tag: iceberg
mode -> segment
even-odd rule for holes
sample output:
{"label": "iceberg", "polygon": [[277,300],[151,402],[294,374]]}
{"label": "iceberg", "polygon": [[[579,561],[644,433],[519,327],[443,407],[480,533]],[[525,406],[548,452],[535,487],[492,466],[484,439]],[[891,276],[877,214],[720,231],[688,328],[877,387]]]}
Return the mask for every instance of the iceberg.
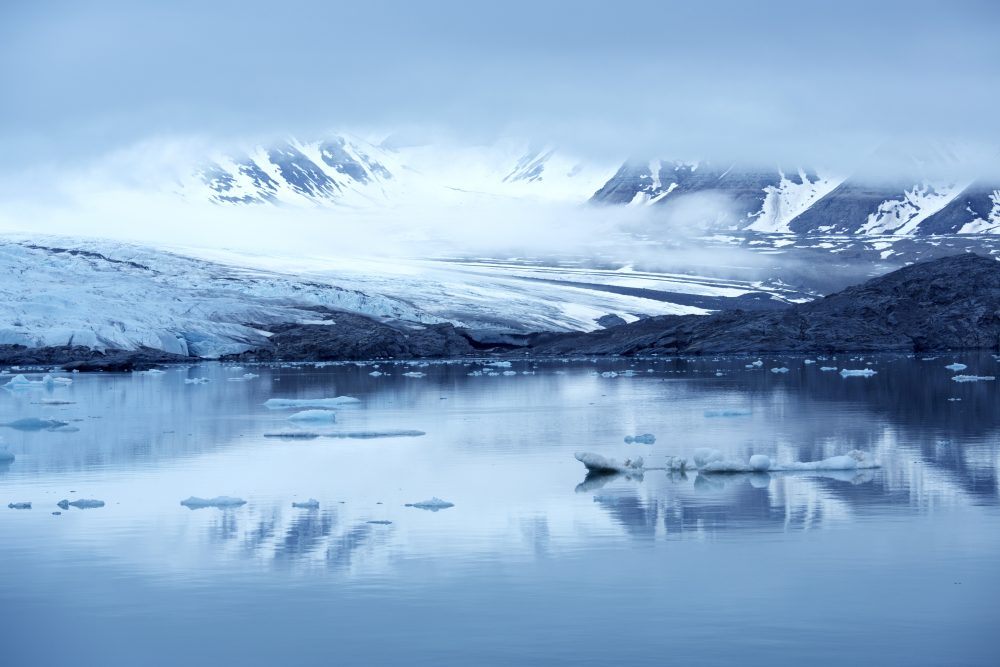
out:
{"label": "iceberg", "polygon": [[29,380],[27,377],[22,374],[18,374],[3,386],[13,388],[28,387],[32,385],[41,384],[41,383]]}
{"label": "iceberg", "polygon": [[646,444],[651,445],[655,443],[656,439],[654,435],[649,433],[631,436],[626,436],[624,439],[625,443],[630,444]]}
{"label": "iceberg", "polygon": [[776,472],[817,471],[846,471],[879,468],[880,464],[868,453],[858,450],[853,450],[845,454],[817,461],[801,462],[793,462],[785,464],[774,464],[768,456],[760,454],[752,455],[747,463],[740,461],[726,459],[716,450],[706,450],[706,452],[695,452],[695,463],[700,472],[709,473],[753,473]]}
{"label": "iceberg", "polygon": [[292,505],[293,508],[306,509],[319,509],[319,501],[311,498],[303,502],[293,502]]}
{"label": "iceberg", "polygon": [[57,506],[64,510],[68,510],[69,507],[74,507],[80,509],[100,508],[105,506],[105,502],[100,500],[92,499],[80,499],[72,502],[66,499],[64,499],[57,503]]}
{"label": "iceberg", "polygon": [[212,507],[221,509],[230,508],[235,508],[244,505],[247,501],[237,497],[221,496],[206,499],[192,496],[187,499],[180,502],[181,505],[193,510]]}
{"label": "iceberg", "polygon": [[642,473],[644,461],[642,457],[637,457],[633,459],[626,459],[620,462],[612,458],[607,458],[598,454],[586,452],[577,452],[574,457],[579,461],[584,464],[587,469],[591,471],[605,473],[622,473],[627,474]]}
{"label": "iceberg", "polygon": [[294,413],[288,416],[287,419],[293,421],[328,422],[336,422],[336,413],[330,410],[313,409],[311,410],[305,410]]}
{"label": "iceberg", "polygon": [[32,509],[32,502],[12,502],[8,504],[8,508],[11,509],[21,510],[26,509]]}
{"label": "iceberg", "polygon": [[967,369],[967,365],[955,362],[944,367],[947,369],[954,372],[962,371]]}
{"label": "iceberg", "polygon": [[436,497],[432,497],[431,499],[414,503],[408,503],[404,505],[407,507],[411,507],[436,512],[440,510],[449,508],[454,506],[452,502],[445,501]]}
{"label": "iceberg", "polygon": [[870,377],[875,375],[878,372],[869,368],[864,369],[853,370],[849,369],[842,369],[839,374],[843,377]]}
{"label": "iceberg", "polygon": [[771,467],[771,460],[767,455],[757,454],[751,456],[749,460],[749,466],[752,471],[757,472],[763,472],[768,471]]}
{"label": "iceberg", "polygon": [[962,383],[967,382],[987,381],[991,381],[995,380],[995,376],[988,376],[966,375],[956,375],[951,378],[953,381]]}
{"label": "iceberg", "polygon": [[796,462],[772,467],[770,471],[780,471],[839,470],[871,469],[881,467],[869,453],[859,450],[851,450],[847,454],[828,458],[819,461],[805,462]]}
{"label": "iceberg", "polygon": [[724,458],[722,454],[719,450],[711,448],[699,448],[694,450],[693,455],[693,460],[696,467],[701,468],[710,463],[720,461]]}
{"label": "iceberg", "polygon": [[40,418],[24,418],[1,424],[0,425],[17,430],[28,431],[53,430],[69,426],[68,422],[65,422],[52,419]]}
{"label": "iceberg", "polygon": [[271,398],[264,402],[264,406],[269,409],[310,408],[334,408],[344,405],[361,403],[359,399],[347,396],[338,396],[331,398],[299,399],[281,398]]}

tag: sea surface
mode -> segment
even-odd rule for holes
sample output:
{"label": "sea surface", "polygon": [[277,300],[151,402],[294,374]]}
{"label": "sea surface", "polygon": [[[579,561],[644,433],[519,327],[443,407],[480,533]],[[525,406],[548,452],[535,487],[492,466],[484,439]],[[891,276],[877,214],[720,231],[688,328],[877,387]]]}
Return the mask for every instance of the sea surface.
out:
{"label": "sea surface", "polygon": [[[961,375],[1000,376],[1000,363],[990,355],[775,357],[624,360],[517,360],[509,368],[473,363],[236,366],[211,363],[153,373],[63,375],[73,382],[0,390],[0,446],[16,458],[0,467],[0,663],[6,666],[229,665],[999,665],[1000,655],[1000,380],[954,382],[950,363],[967,364]],[[649,470],[640,478],[589,476],[573,454],[583,450],[621,458],[640,456],[653,467],[709,446],[741,460],[760,452],[779,462],[816,460],[858,449],[874,454],[881,469],[806,474],[708,475]],[[336,408],[334,420],[289,420],[300,408],[269,409],[268,398],[312,398],[354,396],[359,402]],[[189,509],[180,502],[190,497],[242,497],[240,507]],[[406,506],[436,497],[454,505],[437,511]],[[876,369],[872,377],[845,377],[824,368]],[[101,508],[58,507],[63,500],[104,500]],[[653,433],[656,444],[626,444],[625,436]],[[32,509],[7,509],[15,502],[32,502]],[[312,498],[318,509],[291,507]]]}

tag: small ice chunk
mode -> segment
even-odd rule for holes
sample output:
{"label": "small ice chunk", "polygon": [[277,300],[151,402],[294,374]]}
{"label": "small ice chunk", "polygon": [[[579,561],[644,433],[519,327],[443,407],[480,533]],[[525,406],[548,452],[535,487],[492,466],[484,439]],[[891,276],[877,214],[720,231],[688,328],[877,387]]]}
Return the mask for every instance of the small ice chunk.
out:
{"label": "small ice chunk", "polygon": [[268,432],[264,433],[264,437],[268,438],[287,439],[296,439],[303,440],[314,439],[320,437],[319,433],[308,431],[281,431],[277,432]]}
{"label": "small ice chunk", "polygon": [[679,456],[667,456],[666,459],[665,466],[667,470],[674,471],[685,472],[689,467],[689,463],[687,459]]}
{"label": "small ice chunk", "polygon": [[100,508],[105,506],[105,502],[101,500],[91,499],[79,499],[71,502],[67,499],[64,499],[57,503],[57,506],[64,510],[68,510],[69,507],[74,507],[80,509]]}
{"label": "small ice chunk", "polygon": [[12,502],[8,504],[8,508],[18,510],[28,509],[32,509],[32,502]]}
{"label": "small ice chunk", "polygon": [[871,377],[878,373],[874,369],[866,368],[864,369],[842,369],[839,374],[843,377]]}
{"label": "small ice chunk", "polygon": [[51,419],[41,418],[24,418],[1,424],[0,425],[23,431],[30,431],[51,430],[68,426],[68,422]]}
{"label": "small ice chunk", "polygon": [[509,371],[505,371],[501,374],[504,376],[516,376],[517,372],[516,371],[508,370]]}
{"label": "small ice chunk", "polygon": [[414,503],[408,503],[404,506],[432,511],[434,512],[455,506],[452,502],[445,501],[436,497],[432,497],[431,499]]}
{"label": "small ice chunk", "polygon": [[956,375],[951,378],[953,381],[963,383],[968,382],[987,381],[991,381],[995,380],[995,376],[988,376],[966,375]]}
{"label": "small ice chunk", "polygon": [[208,378],[204,377],[197,377],[193,378],[185,378],[184,381],[185,384],[197,385],[198,384],[206,384],[212,381]]}
{"label": "small ice chunk", "polygon": [[788,373],[790,369],[786,367],[775,367],[770,369],[771,372],[775,374],[783,374]]}
{"label": "small ice chunk", "polygon": [[41,383],[29,380],[24,374],[18,374],[3,386],[12,388],[27,387]]}
{"label": "small ice chunk", "polygon": [[749,467],[756,472],[764,472],[770,469],[771,465],[770,457],[760,454],[755,454],[750,457],[749,462]]}
{"label": "small ice chunk", "polygon": [[512,364],[510,361],[495,361],[484,365],[497,368],[510,368]]}
{"label": "small ice chunk", "polygon": [[426,374],[422,372],[416,371],[407,372],[402,374],[404,377],[417,378],[421,378],[426,376]]}
{"label": "small ice chunk", "polygon": [[820,371],[829,372],[838,370],[837,369],[837,367],[828,366],[824,366],[820,368]]}
{"label": "small ice chunk", "polygon": [[319,509],[319,501],[311,498],[303,502],[293,502],[292,505],[293,508],[306,509]]}
{"label": "small ice chunk", "polygon": [[368,374],[372,377],[380,377],[384,375],[384,373],[380,371],[376,370],[371,372]]}
{"label": "small ice chunk", "polygon": [[331,410],[311,409],[313,410],[305,410],[294,413],[288,416],[287,419],[293,421],[324,422],[336,422],[336,413]]}
{"label": "small ice chunk", "polygon": [[612,458],[607,458],[598,454],[586,452],[577,452],[574,457],[584,465],[589,470],[601,473],[624,473],[626,474],[642,472],[644,463],[642,457],[637,457],[633,459],[626,459],[620,462]]}
{"label": "small ice chunk", "polygon": [[656,439],[654,435],[649,433],[631,436],[626,436],[624,440],[628,444],[646,444],[651,445],[655,443]]}
{"label": "small ice chunk", "polygon": [[699,448],[694,450],[693,455],[693,460],[696,467],[701,468],[710,463],[723,460],[723,455],[719,450],[711,448]]}
{"label": "small ice chunk", "polygon": [[165,371],[156,368],[152,368],[144,371],[137,371],[137,374],[143,374],[147,375],[156,376],[164,375]]}
{"label": "small ice chunk", "polygon": [[962,371],[967,369],[967,365],[955,362],[944,367],[947,369],[954,372]]}
{"label": "small ice chunk", "polygon": [[848,470],[877,468],[881,465],[868,453],[860,450],[852,450],[846,454],[832,457],[818,461],[806,462],[796,462],[776,466],[771,470],[778,471],[838,470]]}
{"label": "small ice chunk", "polygon": [[806,359],[802,362],[806,365],[816,364],[815,360],[811,359]]}
{"label": "small ice chunk", "polygon": [[192,496],[187,499],[180,502],[181,505],[193,510],[212,507],[221,509],[230,508],[235,508],[244,505],[247,501],[237,497],[221,496],[206,499]]}
{"label": "small ice chunk", "polygon": [[264,402],[264,406],[269,409],[310,408],[335,408],[344,405],[360,403],[359,399],[347,396],[336,396],[338,397],[326,398],[300,399],[280,398],[271,398]]}

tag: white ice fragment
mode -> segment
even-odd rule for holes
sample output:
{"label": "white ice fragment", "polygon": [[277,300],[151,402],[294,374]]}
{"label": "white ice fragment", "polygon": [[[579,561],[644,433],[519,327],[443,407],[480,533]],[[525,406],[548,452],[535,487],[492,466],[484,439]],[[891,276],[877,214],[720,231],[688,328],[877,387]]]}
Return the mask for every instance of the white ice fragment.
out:
{"label": "white ice fragment", "polygon": [[820,368],[820,371],[828,372],[837,370],[837,367],[828,366],[824,366]]}
{"label": "white ice fragment", "polygon": [[696,467],[701,468],[710,463],[723,460],[723,455],[719,450],[711,448],[699,448],[694,450],[693,455],[693,460]]}
{"label": "white ice fragment", "polygon": [[770,469],[771,465],[771,461],[768,456],[760,454],[755,454],[750,457],[749,462],[749,467],[756,472],[764,472]]}
{"label": "white ice fragment", "polygon": [[3,386],[12,388],[27,387],[38,383],[30,380],[22,374],[18,374]]}
{"label": "white ice fragment", "polygon": [[436,512],[440,510],[449,508],[454,506],[452,502],[445,501],[436,497],[432,497],[431,499],[414,503],[407,503],[405,507],[412,507]]}
{"label": "white ice fragment", "polygon": [[775,367],[770,369],[770,373],[771,372],[775,374],[784,374],[789,372],[789,369],[786,367]]}
{"label": "white ice fragment", "polygon": [[90,499],[80,499],[71,502],[65,498],[56,504],[62,509],[67,510],[70,506],[80,509],[100,508],[105,506],[105,502],[100,500]]}
{"label": "white ice fragment", "polygon": [[197,385],[198,384],[206,384],[210,382],[210,379],[205,377],[197,377],[193,378],[185,378],[184,381],[185,384]]}
{"label": "white ice fragment", "polygon": [[247,503],[245,500],[236,497],[220,496],[207,499],[193,496],[180,502],[181,505],[193,510],[212,507],[222,509],[239,507]]}
{"label": "white ice fragment", "polygon": [[380,377],[385,374],[380,371],[376,370],[371,372],[368,374],[372,377]]}
{"label": "white ice fragment", "polygon": [[586,452],[577,452],[574,457],[579,461],[584,464],[587,469],[595,472],[608,473],[624,473],[626,474],[642,472],[644,463],[642,457],[637,457],[633,459],[626,459],[620,462],[612,458],[607,458],[598,454]]}
{"label": "white ice fragment", "polygon": [[497,368],[511,368],[511,361],[493,361],[485,365]]}
{"label": "white ice fragment", "polygon": [[264,406],[270,409],[311,408],[334,408],[344,405],[360,403],[359,399],[347,396],[338,396],[331,398],[301,399],[277,398],[271,398],[264,402]]}
{"label": "white ice fragment", "polygon": [[953,381],[963,383],[968,382],[987,381],[991,381],[995,380],[995,376],[988,376],[966,375],[956,375],[951,378]]}
{"label": "white ice fragment", "polygon": [[967,369],[967,365],[955,362],[944,367],[947,369],[954,372],[962,371]]}
{"label": "white ice fragment", "polygon": [[778,471],[838,470],[847,470],[879,468],[880,464],[868,453],[860,450],[852,450],[846,454],[832,457],[818,461],[806,462],[796,462],[775,466],[771,470]]}
{"label": "white ice fragment", "polygon": [[839,374],[843,377],[870,377],[875,375],[878,372],[869,368],[859,369],[854,370],[848,369],[842,369]]}
{"label": "white ice fragment", "polygon": [[407,372],[402,374],[404,377],[417,378],[421,378],[426,376],[426,374],[422,372],[416,371]]}
{"label": "white ice fragment", "polygon": [[32,509],[32,502],[12,502],[8,504],[8,509],[15,509],[19,510],[26,509]]}
{"label": "white ice fragment", "polygon": [[336,422],[336,412],[329,410],[311,409],[297,412],[292,414],[287,417],[288,420],[295,421],[324,422]]}
{"label": "white ice fragment", "polygon": [[136,374],[141,374],[153,376],[157,376],[164,375],[165,371],[156,368],[152,368],[144,371],[137,371]]}
{"label": "white ice fragment", "polygon": [[311,498],[306,501],[302,502],[293,502],[292,505],[293,508],[307,509],[319,509],[319,501]]}
{"label": "white ice fragment", "polygon": [[656,439],[654,435],[649,433],[643,434],[632,436],[626,436],[624,440],[626,444],[647,444],[651,445],[655,443]]}
{"label": "white ice fragment", "polygon": [[802,362],[806,365],[816,364],[815,360],[811,359],[806,359]]}

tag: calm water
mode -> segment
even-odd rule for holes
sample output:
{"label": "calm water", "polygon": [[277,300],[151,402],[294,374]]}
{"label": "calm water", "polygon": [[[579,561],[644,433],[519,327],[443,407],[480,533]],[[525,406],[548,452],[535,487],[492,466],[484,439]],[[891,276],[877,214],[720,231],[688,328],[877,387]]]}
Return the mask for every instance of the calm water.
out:
{"label": "calm water", "polygon": [[[801,358],[764,359],[763,368],[745,369],[748,360],[513,363],[517,376],[469,377],[470,364],[380,367],[389,376],[371,377],[372,367],[233,367],[211,364],[153,374],[74,375],[72,386],[0,392],[0,422],[40,416],[69,423],[62,431],[0,429],[15,462],[0,469],[0,638],[4,665],[399,664],[468,665],[515,664],[825,664],[1000,665],[996,629],[1000,623],[1000,386],[997,382],[955,383],[944,366],[958,359],[974,374],[1000,375],[1000,365],[990,355],[932,359],[842,357],[806,366]],[[582,449],[615,456],[644,455],[649,466],[706,445],[740,457],[762,452],[780,461],[820,459],[856,448],[874,452],[885,466],[872,472],[714,477],[647,472],[644,479],[587,479],[572,453]],[[417,429],[425,436],[387,439],[275,440],[263,434],[293,429],[288,410],[269,410],[261,404],[270,397],[317,398],[347,394],[362,401],[337,410],[337,423],[304,429],[343,431]],[[187,509],[178,502],[190,496],[233,495],[249,501],[239,509]],[[106,500],[105,508],[51,513],[63,497]],[[871,378],[844,378],[819,366],[860,368],[870,361],[879,374]],[[456,506],[435,513],[403,506],[436,495]],[[624,436],[650,432],[655,445],[625,445]],[[292,501],[319,499],[319,510],[292,509]],[[594,376],[594,372],[635,370],[634,377]],[[31,510],[5,509],[17,500],[34,502]],[[209,377],[208,384],[184,384],[188,377]],[[249,371],[260,377],[231,382]]]}

